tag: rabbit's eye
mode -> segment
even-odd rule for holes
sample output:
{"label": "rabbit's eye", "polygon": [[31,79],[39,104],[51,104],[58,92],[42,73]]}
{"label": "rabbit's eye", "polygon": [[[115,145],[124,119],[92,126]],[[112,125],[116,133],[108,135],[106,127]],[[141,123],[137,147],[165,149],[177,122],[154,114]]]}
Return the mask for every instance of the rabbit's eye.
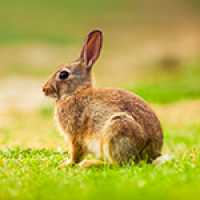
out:
{"label": "rabbit's eye", "polygon": [[59,78],[62,80],[67,79],[69,75],[70,74],[66,71],[62,71],[61,73],[60,71]]}

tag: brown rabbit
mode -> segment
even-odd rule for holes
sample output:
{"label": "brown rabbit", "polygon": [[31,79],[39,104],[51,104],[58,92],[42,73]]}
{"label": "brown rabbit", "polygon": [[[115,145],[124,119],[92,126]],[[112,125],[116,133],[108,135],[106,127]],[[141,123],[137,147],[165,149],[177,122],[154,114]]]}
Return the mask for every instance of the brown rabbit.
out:
{"label": "brown rabbit", "polygon": [[[136,164],[140,160],[148,158],[148,163],[161,155],[161,148],[163,144],[163,132],[159,121],[151,107],[141,98],[137,95],[123,89],[113,88],[105,88],[99,89],[93,87],[92,78],[92,66],[99,57],[103,38],[101,30],[94,30],[85,37],[77,60],[68,64],[64,64],[55,70],[46,82],[42,89],[45,95],[56,99],[55,117],[59,130],[68,139],[71,155],[71,159],[61,165],[62,168],[71,163],[82,165],[86,167],[95,164],[115,163],[119,164],[126,163],[130,163],[133,158]],[[89,153],[93,154],[98,160],[83,160]],[[99,160],[104,158],[104,161]]]}

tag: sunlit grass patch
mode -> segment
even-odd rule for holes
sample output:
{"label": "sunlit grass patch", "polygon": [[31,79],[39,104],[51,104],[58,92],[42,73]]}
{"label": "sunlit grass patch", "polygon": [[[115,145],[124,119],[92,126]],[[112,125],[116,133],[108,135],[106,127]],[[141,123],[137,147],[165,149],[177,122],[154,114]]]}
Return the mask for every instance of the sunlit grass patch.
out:
{"label": "sunlit grass patch", "polygon": [[8,111],[5,115],[7,115],[7,119],[3,122],[5,123],[0,126],[0,149],[7,146],[10,147],[14,146],[19,145],[23,147],[39,147],[37,148],[48,147],[52,148],[55,147],[63,147],[65,144],[63,137],[61,137],[57,131],[53,117],[53,108],[49,107],[47,108],[42,108],[35,111],[24,111],[24,112],[17,110]]}
{"label": "sunlit grass patch", "polygon": [[174,160],[170,161],[158,166],[142,163],[136,166],[117,166],[112,168],[106,167],[83,169],[79,167],[67,167],[63,169],[57,169],[58,164],[63,162],[67,152],[59,152],[55,149],[51,150],[41,149],[24,149],[16,148],[14,149],[5,149],[0,151],[0,175],[1,179],[0,184],[0,190],[1,198],[6,199],[34,199],[38,198],[43,199],[53,199],[57,198],[62,199],[103,199],[120,199],[124,198],[149,199],[156,199],[160,198],[165,199],[175,199],[178,197],[182,199],[197,198],[199,192],[200,180],[199,171],[200,173],[200,163],[199,150],[191,151],[184,155],[176,156]]}

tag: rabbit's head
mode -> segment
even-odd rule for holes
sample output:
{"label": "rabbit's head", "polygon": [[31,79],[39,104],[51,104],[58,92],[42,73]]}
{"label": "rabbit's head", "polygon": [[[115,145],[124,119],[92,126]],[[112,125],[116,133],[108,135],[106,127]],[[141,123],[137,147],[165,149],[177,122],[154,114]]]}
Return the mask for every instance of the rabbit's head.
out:
{"label": "rabbit's head", "polygon": [[42,89],[45,95],[56,99],[60,99],[66,96],[69,96],[78,92],[79,92],[84,89],[92,86],[92,77],[91,70],[93,65],[98,58],[100,54],[102,43],[102,32],[99,30],[94,30],[91,32],[85,37],[81,47],[79,55],[77,60],[73,62],[66,64],[61,65],[60,67],[56,69],[48,79],[43,86]]}

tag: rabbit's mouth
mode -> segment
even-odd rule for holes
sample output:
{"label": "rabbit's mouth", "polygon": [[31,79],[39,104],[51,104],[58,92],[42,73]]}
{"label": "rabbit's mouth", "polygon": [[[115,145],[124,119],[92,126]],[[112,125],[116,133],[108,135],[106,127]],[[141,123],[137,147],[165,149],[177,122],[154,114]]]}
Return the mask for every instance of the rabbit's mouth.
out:
{"label": "rabbit's mouth", "polygon": [[51,94],[49,95],[47,96],[56,100],[60,99],[58,95],[53,94]]}
{"label": "rabbit's mouth", "polygon": [[59,99],[62,99],[69,96],[69,95],[64,94],[62,95],[61,95]]}

